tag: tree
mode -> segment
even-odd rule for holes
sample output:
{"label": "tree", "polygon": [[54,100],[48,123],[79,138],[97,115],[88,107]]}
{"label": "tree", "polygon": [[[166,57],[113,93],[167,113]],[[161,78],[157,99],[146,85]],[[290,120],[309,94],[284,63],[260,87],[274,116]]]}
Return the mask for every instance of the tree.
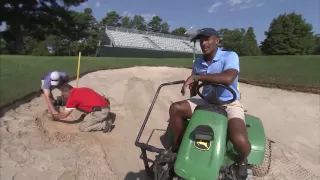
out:
{"label": "tree", "polygon": [[132,26],[130,17],[126,16],[123,16],[121,20],[122,22],[121,23],[121,27],[127,28],[131,28],[131,24]]}
{"label": "tree", "polygon": [[132,18],[134,19],[130,22],[130,27],[140,30],[145,30],[143,31],[147,30],[147,26],[145,20],[142,16],[138,15],[136,15]]}
{"label": "tree", "polygon": [[[48,53],[51,55],[76,55],[80,50],[85,55],[89,55],[93,54],[92,49],[97,47],[98,42],[99,38],[98,33],[98,23],[92,14],[92,9],[86,8],[84,12],[70,11],[69,13],[72,18],[74,24],[70,24],[69,27],[63,30],[62,32],[60,28],[57,32],[61,33],[54,33],[55,30],[49,29],[45,29],[40,25],[38,33],[45,37],[37,38],[39,35],[33,33],[32,29],[26,29],[25,31],[30,38],[25,38],[24,45],[27,53],[30,52],[29,48],[34,47],[31,54],[38,55],[47,55]],[[35,46],[33,46],[34,42],[30,37],[36,38],[39,43]],[[49,47],[50,53],[48,50]]]}
{"label": "tree", "polygon": [[97,47],[98,41],[98,37],[99,39],[98,35],[96,36],[90,36],[87,38],[85,43],[86,43],[85,49],[86,47],[85,52],[86,52],[88,56],[92,56],[95,55],[95,52],[98,46]]}
{"label": "tree", "polygon": [[320,34],[316,34],[314,40],[315,38],[315,43],[314,54],[316,55],[320,55]]}
{"label": "tree", "polygon": [[233,30],[223,29],[219,31],[224,33],[222,35],[223,38],[220,43],[223,48],[223,49],[228,50],[234,51],[240,56],[241,56],[245,55],[244,50],[244,43],[243,41],[245,33],[246,35],[246,30],[243,28],[240,29],[238,28]]}
{"label": "tree", "polygon": [[87,7],[84,11],[84,13],[87,17],[86,19],[89,26],[87,26],[87,29],[83,30],[86,32],[86,36],[84,37],[83,38],[84,47],[83,52],[89,56],[91,56],[95,54],[95,51],[97,48],[98,43],[99,39],[99,27],[98,22],[92,14],[92,9],[88,8]]}
{"label": "tree", "polygon": [[14,47],[13,51],[18,54],[22,53],[23,49],[23,29],[27,26],[34,26],[39,24],[48,26],[52,26],[52,24],[56,24],[56,26],[66,26],[71,23],[71,19],[68,13],[68,8],[71,6],[77,6],[88,0],[64,0],[60,1],[56,0],[44,0],[40,1],[34,0],[18,0],[12,1],[8,0],[4,0],[2,5],[0,7],[1,16],[0,19],[0,23],[5,22],[10,26],[9,31],[13,34],[14,38]]}
{"label": "tree", "polygon": [[33,50],[36,46],[38,43],[36,39],[30,36],[26,36],[23,38],[24,44],[24,53],[27,54],[31,54]]}
{"label": "tree", "polygon": [[92,11],[93,12],[91,8],[85,8],[84,11],[85,15],[86,14],[92,15]]}
{"label": "tree", "polygon": [[163,22],[160,26],[160,32],[159,30],[160,33],[169,34],[170,33],[169,30],[170,26],[167,22]]}
{"label": "tree", "polygon": [[112,26],[116,26],[120,25],[120,21],[121,17],[116,11],[112,11],[108,12],[104,18],[103,18],[101,22],[103,25]]}
{"label": "tree", "polygon": [[185,36],[185,32],[187,31],[186,28],[182,27],[181,27],[174,29],[171,33],[172,35],[181,36]]}
{"label": "tree", "polygon": [[49,36],[48,36],[46,40],[39,42],[36,47],[34,47],[32,51],[32,55],[39,56],[48,56],[57,55],[59,54],[58,51],[60,43],[59,42],[59,37],[51,35]]}
{"label": "tree", "polygon": [[153,17],[149,23],[147,25],[149,31],[155,32],[159,32],[161,31],[161,27],[162,19],[158,16],[153,16]]}
{"label": "tree", "polygon": [[223,40],[224,34],[228,31],[230,30],[226,28],[222,28],[218,30],[219,35],[221,40]]}
{"label": "tree", "polygon": [[243,54],[246,56],[256,56],[260,54],[260,50],[257,43],[256,38],[253,27],[249,27],[245,35],[244,34],[243,43]]}
{"label": "tree", "polygon": [[266,38],[262,43],[262,50],[264,54],[271,55],[298,55],[311,54],[314,49],[314,39],[312,31],[312,25],[307,23],[305,19],[303,19],[302,15],[291,12],[293,13],[279,15],[278,17],[273,19],[267,32],[265,32]]}
{"label": "tree", "polygon": [[0,52],[1,54],[5,54],[9,53],[6,40],[1,36],[0,37]]}

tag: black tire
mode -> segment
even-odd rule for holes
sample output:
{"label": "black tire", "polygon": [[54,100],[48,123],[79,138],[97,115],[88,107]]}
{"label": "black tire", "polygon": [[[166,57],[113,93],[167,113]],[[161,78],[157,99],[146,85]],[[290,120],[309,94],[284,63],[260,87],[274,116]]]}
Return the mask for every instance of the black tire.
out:
{"label": "black tire", "polygon": [[[154,175],[154,179],[157,180],[171,180],[172,178],[172,170],[174,170],[170,168],[163,171],[163,170],[159,169],[155,169],[154,165],[152,168],[155,174]],[[158,171],[160,170],[160,172]]]}
{"label": "black tire", "polygon": [[262,177],[269,173],[271,166],[271,157],[272,153],[271,142],[270,140],[266,138],[266,143],[264,156],[264,160],[262,164],[258,165],[253,165],[252,167],[252,171],[253,175],[258,177]]}
{"label": "black tire", "polygon": [[183,178],[179,177],[175,176],[175,178],[174,176],[172,180],[186,180]]}

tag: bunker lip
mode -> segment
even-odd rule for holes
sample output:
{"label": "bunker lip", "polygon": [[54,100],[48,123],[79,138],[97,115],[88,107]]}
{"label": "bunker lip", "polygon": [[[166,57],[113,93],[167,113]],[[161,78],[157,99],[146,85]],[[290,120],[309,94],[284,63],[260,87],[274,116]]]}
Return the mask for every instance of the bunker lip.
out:
{"label": "bunker lip", "polygon": [[[275,88],[283,90],[298,92],[304,93],[319,94],[320,94],[320,86],[305,86],[291,85],[279,84],[268,82],[262,81],[252,80],[241,78],[239,78],[239,82],[241,83],[263,87],[271,88]],[[11,102],[6,103],[0,106],[0,117],[2,117],[6,112],[10,110],[15,109],[21,105],[22,104],[30,102],[33,99],[40,96],[42,94],[42,90],[36,90],[38,91],[31,92]],[[79,78],[80,78],[88,74],[100,71],[107,70],[111,70],[126,69],[135,67],[137,66],[130,66],[123,68],[119,67],[113,68],[106,68],[96,69],[89,71],[81,73],[79,73]],[[142,67],[163,67],[174,68],[174,67],[168,66],[139,66]],[[76,80],[76,76],[70,76],[70,81]],[[183,68],[185,69],[192,69],[190,68]],[[175,67],[176,68],[181,68],[183,67]]]}
{"label": "bunker lip", "polygon": [[[32,172],[31,177],[36,175],[45,179],[65,177],[71,172],[77,172],[90,175],[95,174],[102,179],[107,173],[104,169],[109,169],[120,179],[128,180],[133,179],[145,179],[145,175],[143,163],[139,158],[141,154],[141,149],[135,146],[134,142],[157,88],[161,83],[184,79],[190,75],[190,69],[161,67],[133,67],[117,70],[99,71],[83,76],[78,83],[80,87],[86,86],[106,95],[112,103],[111,111],[116,114],[115,127],[111,133],[105,134],[101,132],[83,133],[75,133],[77,137],[84,137],[79,139],[75,139],[69,135],[56,131],[51,124],[35,124],[35,119],[41,117],[46,107],[42,97],[38,97],[25,104],[21,105],[14,110],[8,111],[1,119],[1,144],[0,148],[1,156],[1,179],[10,179],[14,176],[30,175],[26,172]],[[268,138],[274,140],[271,170],[266,179],[320,179],[318,170],[320,165],[317,159],[319,148],[320,137],[317,124],[319,123],[319,95],[292,92],[241,84],[240,89],[242,96],[241,100],[248,113],[261,118]],[[140,140],[156,147],[162,147],[160,140],[168,123],[169,116],[168,111],[170,104],[188,97],[180,95],[181,85],[165,87],[161,92],[150,116],[151,121],[146,126]],[[52,139],[50,133],[46,136],[42,136],[39,126],[43,126],[58,137]],[[61,95],[56,88],[53,92],[54,96]],[[52,173],[44,172],[40,166],[53,172]],[[301,118],[303,120],[304,130],[301,132]],[[71,85],[75,86],[75,81],[71,81]],[[150,153],[150,159],[155,158]],[[68,142],[68,135],[72,138]],[[109,164],[110,168],[104,168]],[[62,141],[54,140],[58,138]],[[81,177],[77,179],[86,179]]]}
{"label": "bunker lip", "polygon": [[291,91],[307,93],[318,94],[320,94],[320,86],[305,86],[291,85],[279,84],[267,82],[254,80],[251,80],[240,78],[239,82],[251,85],[259,86],[261,87],[274,88]]}

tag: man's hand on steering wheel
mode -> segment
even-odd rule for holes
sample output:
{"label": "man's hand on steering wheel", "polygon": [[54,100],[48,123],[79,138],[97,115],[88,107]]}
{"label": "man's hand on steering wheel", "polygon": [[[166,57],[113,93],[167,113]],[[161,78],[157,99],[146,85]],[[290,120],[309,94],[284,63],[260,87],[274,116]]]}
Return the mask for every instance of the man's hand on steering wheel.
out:
{"label": "man's hand on steering wheel", "polygon": [[195,82],[193,76],[191,76],[193,75],[189,76],[183,85],[181,91],[182,95],[185,95],[185,88],[187,88],[189,86],[189,90],[191,86],[190,85],[191,85]]}

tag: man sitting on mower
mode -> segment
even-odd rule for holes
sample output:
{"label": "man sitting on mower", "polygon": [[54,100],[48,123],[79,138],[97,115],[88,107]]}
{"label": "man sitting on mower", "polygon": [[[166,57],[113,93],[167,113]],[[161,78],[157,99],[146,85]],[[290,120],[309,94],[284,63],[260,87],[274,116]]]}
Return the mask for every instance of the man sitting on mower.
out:
{"label": "man sitting on mower", "polygon": [[237,95],[236,101],[223,106],[227,114],[228,120],[228,135],[235,148],[240,152],[240,160],[235,164],[234,169],[236,173],[235,176],[240,180],[247,178],[247,158],[251,150],[251,145],[248,139],[245,121],[244,109],[240,101],[240,94],[237,88],[238,83],[239,65],[239,58],[236,52],[230,51],[224,51],[217,47],[219,43],[220,39],[217,31],[211,28],[204,28],[191,40],[193,41],[199,39],[201,48],[203,53],[203,57],[196,59],[193,64],[193,68],[191,76],[188,77],[183,86],[181,92],[184,96],[185,92],[185,88],[189,87],[191,96],[189,99],[173,103],[170,107],[169,113],[170,117],[170,124],[174,134],[174,144],[172,148],[172,152],[178,152],[180,142],[183,135],[183,124],[184,118],[191,118],[193,112],[196,106],[208,104],[208,98],[213,98],[212,94],[216,93],[218,98],[225,101],[233,98],[232,93],[225,89],[221,88],[216,89],[209,85],[205,85],[203,88],[204,99],[192,96],[197,96],[196,89],[199,81],[206,83],[217,83],[227,85],[235,91]]}

